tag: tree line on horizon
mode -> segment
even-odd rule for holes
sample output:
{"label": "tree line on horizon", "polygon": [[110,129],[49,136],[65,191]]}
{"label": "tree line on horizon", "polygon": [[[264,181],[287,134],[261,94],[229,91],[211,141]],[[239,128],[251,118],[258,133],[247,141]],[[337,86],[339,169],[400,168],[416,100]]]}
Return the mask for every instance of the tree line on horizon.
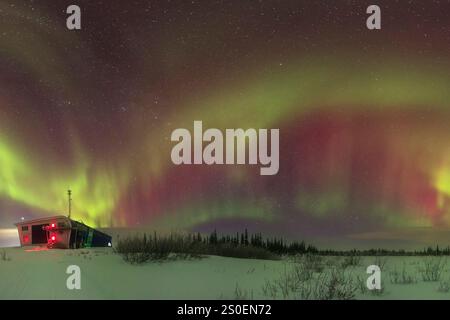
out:
{"label": "tree line on horizon", "polygon": [[217,230],[215,230],[208,235],[203,235],[199,232],[188,235],[188,239],[195,242],[199,242],[210,245],[233,245],[237,247],[242,246],[249,246],[264,249],[278,255],[313,254],[333,256],[354,255],[363,255],[372,256],[377,255],[406,256],[410,255],[419,256],[450,256],[450,246],[442,248],[437,245],[434,247],[429,246],[420,250],[414,250],[396,249],[398,250],[380,248],[364,249],[339,250],[333,249],[320,249],[315,246],[304,241],[288,241],[281,237],[268,237],[264,238],[261,233],[249,233],[246,228],[243,232],[229,235],[218,235]]}
{"label": "tree line on horizon", "polygon": [[193,233],[184,234],[172,233],[168,235],[158,235],[155,231],[153,236],[145,233],[141,236],[137,235],[131,237],[119,238],[114,247],[115,252],[122,255],[125,261],[132,263],[143,263],[150,260],[159,261],[168,259],[172,256],[185,259],[198,258],[207,255],[212,255],[228,257],[254,259],[278,260],[285,256],[303,255],[312,256],[345,256],[349,257],[366,256],[450,256],[450,246],[442,249],[438,246],[425,248],[421,250],[410,251],[404,250],[391,250],[379,248],[360,250],[355,249],[349,250],[319,249],[315,246],[304,241],[288,241],[282,237],[263,237],[262,233],[256,233],[250,234],[246,228],[244,232],[219,236],[216,230],[209,234]]}

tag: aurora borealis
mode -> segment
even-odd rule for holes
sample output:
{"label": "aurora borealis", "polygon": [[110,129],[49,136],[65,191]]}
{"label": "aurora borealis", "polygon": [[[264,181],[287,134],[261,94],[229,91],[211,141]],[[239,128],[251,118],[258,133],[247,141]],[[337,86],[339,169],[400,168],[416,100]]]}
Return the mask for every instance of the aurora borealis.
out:
{"label": "aurora borealis", "polygon": [[[24,216],[29,218],[67,212],[66,189],[73,189],[73,217],[96,226],[202,229],[230,229],[257,228],[273,234],[299,238],[305,235],[345,234],[415,227],[450,227],[450,4],[446,1],[377,1],[382,11],[382,30],[367,31],[365,25],[367,1],[147,1],[75,1],[82,9],[82,31],[68,31],[65,27],[65,9],[72,1],[0,1],[0,227],[8,227]],[[194,120],[200,120],[209,128],[280,128],[280,169],[276,176],[259,176],[257,166],[175,166],[170,159],[170,135],[173,129],[191,127]]]}

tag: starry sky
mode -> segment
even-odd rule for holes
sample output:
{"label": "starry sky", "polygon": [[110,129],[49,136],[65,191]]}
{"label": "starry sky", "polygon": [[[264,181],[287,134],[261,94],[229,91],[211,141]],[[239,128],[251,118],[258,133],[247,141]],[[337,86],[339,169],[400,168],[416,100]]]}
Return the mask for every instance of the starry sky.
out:
{"label": "starry sky", "polygon": [[[369,31],[366,27],[366,8],[374,1],[165,1],[8,1],[0,0],[0,227],[9,227],[22,217],[29,218],[67,213],[66,189],[73,190],[73,217],[98,227],[146,227],[166,229],[236,231],[244,228],[298,239],[308,235],[320,237],[416,228],[445,228],[450,226],[450,1],[376,1],[382,11],[382,30]],[[175,166],[171,160],[171,132],[178,127],[192,129],[194,120],[202,120],[204,128],[280,128],[280,170],[276,176],[259,176],[259,166]],[[71,4],[80,5],[82,12],[82,31],[66,30],[66,7]]]}

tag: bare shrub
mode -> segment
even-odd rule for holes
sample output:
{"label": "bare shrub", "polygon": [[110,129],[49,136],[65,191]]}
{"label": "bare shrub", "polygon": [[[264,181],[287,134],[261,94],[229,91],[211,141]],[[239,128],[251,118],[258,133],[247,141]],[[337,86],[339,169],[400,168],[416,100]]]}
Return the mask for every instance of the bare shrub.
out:
{"label": "bare shrub", "polygon": [[171,251],[171,243],[165,238],[159,238],[155,237],[149,240],[145,234],[143,237],[131,237],[123,239],[119,239],[114,249],[116,253],[120,253],[125,261],[134,264],[140,264],[146,262],[150,260],[163,260],[168,258]]}
{"label": "bare shrub", "polygon": [[361,264],[362,258],[361,256],[354,254],[350,254],[352,255],[345,256],[342,262],[341,263],[341,267],[345,269],[349,267],[353,267],[358,266]]}
{"label": "bare shrub", "polygon": [[450,282],[448,281],[440,281],[439,285],[437,289],[438,292],[447,293],[450,291]]}
{"label": "bare shrub", "polygon": [[7,255],[6,250],[2,250],[0,253],[0,260],[3,261],[11,261],[11,258]]}
{"label": "bare shrub", "polygon": [[307,281],[313,278],[314,274],[314,271],[306,265],[302,263],[301,263],[293,266],[293,271],[292,269],[293,275],[293,277],[298,281]]}
{"label": "bare shrub", "polygon": [[440,280],[443,271],[444,271],[446,264],[446,260],[440,257],[439,258],[432,257],[428,258],[427,258],[422,261],[422,265],[419,267],[419,271],[422,277],[422,280],[428,282],[435,282]]}
{"label": "bare shrub", "polygon": [[379,267],[381,271],[385,271],[387,269],[386,264],[387,266],[388,258],[386,257],[380,256],[376,256],[374,261],[373,264]]}
{"label": "bare shrub", "polygon": [[272,299],[276,299],[277,298],[279,293],[277,284],[276,283],[272,281],[266,280],[263,286],[262,291],[263,295]]}
{"label": "bare shrub", "polygon": [[335,256],[331,256],[333,257],[328,257],[324,259],[323,265],[328,268],[335,267],[337,267],[341,265],[341,257]]}
{"label": "bare shrub", "polygon": [[404,265],[401,271],[399,271],[395,269],[389,272],[390,282],[393,284],[412,284],[417,283],[417,281],[416,277],[407,270],[405,265]]}
{"label": "bare shrub", "polygon": [[303,266],[303,270],[313,272],[320,273],[324,270],[323,257],[318,255],[306,254],[308,255],[304,255],[299,259],[296,261],[299,263]]}
{"label": "bare shrub", "polygon": [[333,268],[320,273],[315,273],[313,277],[306,276],[301,271],[303,267],[296,268],[295,266],[289,270],[285,268],[283,273],[281,273],[279,278],[271,282],[267,280],[263,288],[263,294],[272,298],[291,299],[318,300],[346,300],[353,299],[357,290],[356,284],[352,279],[351,275],[346,274],[344,269]]}
{"label": "bare shrub", "polygon": [[247,290],[240,288],[238,284],[236,282],[235,293],[235,300],[253,300],[253,290]]}
{"label": "bare shrub", "polygon": [[319,275],[317,281],[312,281],[313,285],[313,299],[326,300],[349,300],[354,299],[357,288],[356,285],[350,276],[346,274],[344,270],[335,268],[334,268],[324,273]]}

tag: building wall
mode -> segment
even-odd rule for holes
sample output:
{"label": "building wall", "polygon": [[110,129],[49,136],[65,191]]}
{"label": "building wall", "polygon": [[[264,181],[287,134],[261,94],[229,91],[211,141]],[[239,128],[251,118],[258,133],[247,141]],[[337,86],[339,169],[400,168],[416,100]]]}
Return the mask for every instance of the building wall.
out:
{"label": "building wall", "polygon": [[[56,248],[69,248],[70,230],[71,225],[69,220],[65,218],[61,217],[62,218],[50,218],[47,220],[42,219],[42,220],[21,223],[17,225],[19,236],[21,246],[28,246],[37,245],[39,244],[33,244],[32,229],[33,226],[45,224],[50,226],[55,223],[55,230],[50,230],[49,233],[50,236],[55,235]],[[64,225],[67,229],[62,230],[58,228]],[[46,245],[48,243],[43,243],[39,245]]]}

